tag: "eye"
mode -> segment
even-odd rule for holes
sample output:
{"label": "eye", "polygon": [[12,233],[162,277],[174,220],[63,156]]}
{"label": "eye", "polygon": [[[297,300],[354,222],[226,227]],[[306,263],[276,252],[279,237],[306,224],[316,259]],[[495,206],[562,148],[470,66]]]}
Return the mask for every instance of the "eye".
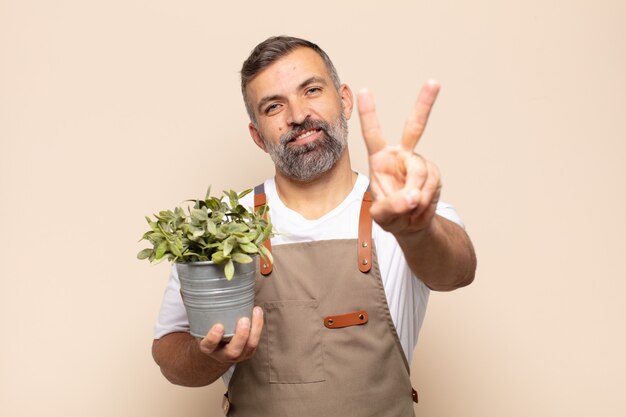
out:
{"label": "eye", "polygon": [[318,93],[322,91],[321,87],[311,87],[307,89],[306,92],[307,95],[313,95]]}
{"label": "eye", "polygon": [[264,109],[265,114],[271,114],[271,113],[276,111],[280,106],[280,104],[278,103],[273,103],[269,105]]}

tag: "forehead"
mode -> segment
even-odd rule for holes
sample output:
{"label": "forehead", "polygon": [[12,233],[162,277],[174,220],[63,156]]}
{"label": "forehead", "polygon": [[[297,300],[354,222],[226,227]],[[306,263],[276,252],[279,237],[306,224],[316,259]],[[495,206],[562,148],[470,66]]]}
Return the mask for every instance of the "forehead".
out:
{"label": "forehead", "polygon": [[271,95],[286,95],[298,88],[302,82],[314,76],[326,79],[332,85],[332,81],[330,75],[323,59],[318,53],[309,48],[301,47],[291,52],[278,60],[266,68],[253,78],[248,84],[246,88],[247,95],[253,105],[264,97]]}

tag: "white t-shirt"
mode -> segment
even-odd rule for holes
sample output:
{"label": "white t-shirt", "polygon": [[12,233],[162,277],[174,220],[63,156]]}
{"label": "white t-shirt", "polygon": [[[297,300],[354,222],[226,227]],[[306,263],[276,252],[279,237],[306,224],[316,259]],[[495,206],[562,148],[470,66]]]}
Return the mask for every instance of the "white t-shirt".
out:
{"label": "white t-shirt", "polygon": [[[395,326],[408,363],[412,362],[412,355],[424,317],[430,291],[426,285],[411,272],[400,247],[394,236],[374,222],[372,231],[373,239],[376,248],[380,272],[392,319]],[[320,218],[313,220],[308,220],[298,213],[285,206],[279,198],[273,178],[265,181],[265,191],[270,209],[270,216],[275,229],[279,234],[271,240],[273,246],[284,244],[323,240],[342,239],[356,239],[358,235],[358,220],[363,194],[367,189],[369,181],[365,175],[359,174],[353,190],[336,208]],[[166,288],[158,320],[155,327],[154,338],[157,339],[171,332],[190,331],[185,309],[180,296],[180,284],[175,267],[171,271],[169,283]],[[436,213],[462,226],[462,223],[453,206],[439,201]],[[245,207],[253,207],[253,192],[242,199],[241,204]],[[232,374],[233,367],[224,377],[226,384]]]}

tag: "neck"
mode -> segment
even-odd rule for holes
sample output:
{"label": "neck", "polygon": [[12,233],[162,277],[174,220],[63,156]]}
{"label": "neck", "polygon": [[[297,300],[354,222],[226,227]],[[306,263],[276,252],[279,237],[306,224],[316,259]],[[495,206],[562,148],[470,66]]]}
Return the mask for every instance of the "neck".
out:
{"label": "neck", "polygon": [[306,182],[301,182],[288,177],[277,170],[275,180],[278,194],[282,202],[289,208],[299,213],[308,220],[318,219],[339,205],[350,193],[356,181],[357,175],[351,168],[349,155],[347,148],[333,168],[312,181]]}

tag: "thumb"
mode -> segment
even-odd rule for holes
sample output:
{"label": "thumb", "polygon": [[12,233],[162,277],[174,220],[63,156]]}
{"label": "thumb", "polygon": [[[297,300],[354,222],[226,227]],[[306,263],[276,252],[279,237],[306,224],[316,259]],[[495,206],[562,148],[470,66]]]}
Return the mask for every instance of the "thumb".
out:
{"label": "thumb", "polygon": [[420,191],[416,189],[402,189],[389,194],[385,198],[375,201],[372,205],[370,211],[372,218],[383,227],[389,224],[398,217],[409,213],[417,207],[420,197]]}

